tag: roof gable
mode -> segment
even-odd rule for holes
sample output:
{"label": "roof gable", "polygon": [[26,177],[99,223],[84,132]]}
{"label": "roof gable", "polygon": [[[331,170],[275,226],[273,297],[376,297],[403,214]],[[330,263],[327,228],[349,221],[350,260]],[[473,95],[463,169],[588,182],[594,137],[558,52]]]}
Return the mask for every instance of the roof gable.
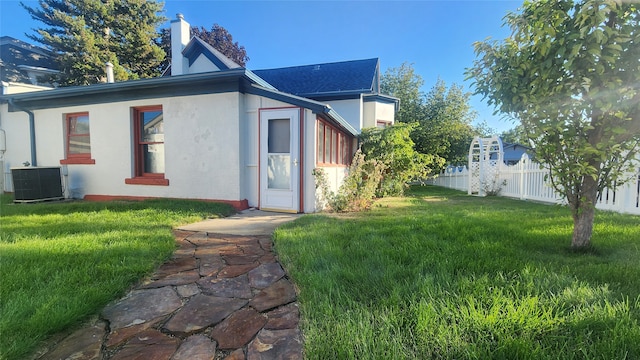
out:
{"label": "roof gable", "polygon": [[377,58],[369,59],[291,67],[259,70],[252,71],[280,91],[300,96],[312,97],[327,95],[379,93],[379,62]]}
{"label": "roof gable", "polygon": [[193,64],[200,55],[203,55],[210,61],[220,70],[225,70],[243,68],[201,39],[197,37],[193,37],[181,53],[189,60],[189,66],[193,65]]}

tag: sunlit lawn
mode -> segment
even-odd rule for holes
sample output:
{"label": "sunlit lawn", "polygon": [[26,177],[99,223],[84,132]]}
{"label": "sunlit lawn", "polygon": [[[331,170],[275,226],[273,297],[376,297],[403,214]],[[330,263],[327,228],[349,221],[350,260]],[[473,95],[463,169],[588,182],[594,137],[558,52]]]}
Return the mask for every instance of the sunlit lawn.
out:
{"label": "sunlit lawn", "polygon": [[306,357],[314,359],[636,359],[640,357],[640,217],[598,211],[593,239],[594,248],[589,253],[575,253],[570,250],[572,223],[567,208],[499,198],[480,198],[437,187],[417,187],[408,198],[383,199],[371,212],[341,216],[315,215],[306,216],[277,230],[275,236],[276,250],[299,289]]}
{"label": "sunlit lawn", "polygon": [[188,201],[159,200],[140,202],[91,203],[85,202],[29,204],[12,205],[6,195],[0,205],[0,359],[20,359],[25,357],[50,335],[72,328],[89,316],[97,313],[108,302],[118,297],[172,254],[176,247],[170,227],[207,218],[230,214],[234,211],[227,205]]}

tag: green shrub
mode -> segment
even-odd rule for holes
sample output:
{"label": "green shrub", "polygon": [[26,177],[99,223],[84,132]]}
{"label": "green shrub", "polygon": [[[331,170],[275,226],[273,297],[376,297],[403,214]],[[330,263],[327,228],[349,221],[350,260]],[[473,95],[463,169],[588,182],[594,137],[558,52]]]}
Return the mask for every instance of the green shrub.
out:
{"label": "green shrub", "polygon": [[417,152],[414,147],[414,143],[410,137],[414,124],[398,124],[388,127],[363,129],[361,136],[361,148],[366,159],[375,160],[384,165],[384,172],[376,191],[376,197],[395,196],[402,195],[408,187],[409,182],[426,178],[436,168],[441,168],[446,160],[436,155],[427,155]]}
{"label": "green shrub", "polygon": [[375,198],[403,195],[410,181],[424,179],[436,168],[441,167],[444,163],[444,159],[437,156],[421,154],[415,151],[414,144],[409,135],[414,125],[400,124],[381,129],[377,128],[364,129],[361,135],[361,147],[354,156],[349,171],[337,193],[330,190],[326,176],[322,169],[314,169],[313,174],[316,180],[316,189],[320,189],[319,196],[316,200],[320,208],[326,208],[331,211],[340,212],[350,212],[366,210],[370,208]]}
{"label": "green shrub", "polygon": [[374,159],[368,161],[359,149],[354,156],[348,174],[345,178],[337,193],[335,193],[329,189],[328,183],[324,169],[315,168],[313,173],[316,179],[316,188],[320,188],[321,198],[318,200],[322,207],[326,207],[328,210],[338,212],[348,212],[361,211],[370,208],[376,196],[376,191],[381,181],[384,168],[384,164]]}

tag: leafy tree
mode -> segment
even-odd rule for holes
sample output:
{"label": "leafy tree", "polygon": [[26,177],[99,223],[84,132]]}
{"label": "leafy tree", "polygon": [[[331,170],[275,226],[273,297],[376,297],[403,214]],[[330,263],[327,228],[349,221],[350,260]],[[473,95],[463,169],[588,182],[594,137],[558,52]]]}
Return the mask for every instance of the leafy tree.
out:
{"label": "leafy tree", "polygon": [[529,141],[527,136],[526,131],[522,124],[517,124],[515,127],[508,130],[502,132],[500,135],[504,143],[515,143],[520,144],[525,146],[529,146]]}
{"label": "leafy tree", "polygon": [[197,36],[212,46],[224,55],[238,64],[244,67],[249,60],[250,60],[244,47],[237,42],[233,42],[233,37],[225,28],[217,24],[214,24],[209,32],[203,27],[192,27],[193,36]]}
{"label": "leafy tree", "polygon": [[[215,23],[209,31],[202,27],[191,27],[191,35],[198,37],[210,45],[230,59],[241,66],[245,67],[247,62],[250,60],[247,54],[245,47],[234,41],[232,35],[223,27]],[[170,29],[163,29],[161,32],[160,46],[164,49],[167,54],[170,54],[170,48],[171,44],[170,37]],[[170,64],[170,59],[168,57],[164,64],[164,68]]]}
{"label": "leafy tree", "polygon": [[424,115],[419,121],[419,125],[413,133],[412,137],[416,143],[416,149],[420,152],[426,154],[434,154],[446,159],[448,163],[459,164],[466,163],[470,144],[477,131],[471,124],[476,115],[471,109],[469,102],[470,94],[464,92],[462,87],[454,84],[447,88],[446,82],[439,79],[431,90],[427,93],[424,108]]}
{"label": "leafy tree", "polygon": [[373,128],[363,129],[361,136],[361,150],[367,160],[373,160],[384,165],[384,172],[376,193],[378,197],[390,196],[403,194],[410,181],[424,179],[436,169],[440,169],[445,163],[444,159],[436,155],[419,153],[414,148],[414,144],[410,136],[415,124],[397,124],[383,128]]}
{"label": "leafy tree", "polygon": [[400,98],[400,108],[395,118],[399,123],[416,124],[411,134],[416,149],[419,153],[434,155],[445,159],[450,163],[465,163],[471,141],[479,131],[470,124],[476,116],[469,104],[469,94],[464,92],[463,88],[454,84],[448,87],[444,81],[439,79],[431,90],[426,95],[419,90],[424,82],[410,64],[404,63],[398,68],[389,68],[381,78],[381,92]]}
{"label": "leafy tree", "polygon": [[382,75],[380,88],[382,93],[394,96],[400,99],[400,107],[395,118],[397,122],[408,123],[418,122],[422,116],[422,112],[424,105],[424,95],[420,89],[424,84],[424,81],[420,75],[416,74],[411,64],[405,62],[399,68],[390,68]]}
{"label": "leafy tree", "polygon": [[491,137],[497,133],[496,129],[492,128],[487,122],[488,121],[484,120],[480,122],[473,126],[474,132],[474,136],[485,137]]}
{"label": "leafy tree", "polygon": [[42,44],[54,53],[54,57],[61,73],[52,80],[63,86],[68,85],[83,85],[102,82],[105,77],[105,62],[111,62],[114,66],[114,75],[116,80],[124,80],[157,76],[160,72],[159,66],[165,55],[161,48],[153,41],[158,37],[157,26],[165,20],[159,13],[162,9],[162,4],[154,1],[141,0],[40,0],[38,8],[21,4],[33,18],[46,26],[35,30],[36,34],[27,37]]}
{"label": "leafy tree", "polygon": [[511,37],[501,41],[479,42],[475,44],[477,59],[467,73],[475,82],[476,92],[482,94],[501,112],[520,120],[535,148],[536,156],[550,165],[550,177],[553,187],[565,197],[572,212],[574,226],[571,245],[575,249],[590,247],[592,233],[596,198],[606,186],[615,186],[638,152],[640,145],[640,6],[637,2],[597,0],[554,0],[525,2],[519,13],[510,13],[505,18],[512,31]]}

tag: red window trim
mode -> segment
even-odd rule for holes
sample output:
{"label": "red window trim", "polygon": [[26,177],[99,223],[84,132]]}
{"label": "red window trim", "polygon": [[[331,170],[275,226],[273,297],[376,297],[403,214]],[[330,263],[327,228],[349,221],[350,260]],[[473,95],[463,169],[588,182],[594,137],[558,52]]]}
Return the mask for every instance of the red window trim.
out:
{"label": "red window trim", "polygon": [[162,177],[140,176],[142,177],[126,178],[125,180],[125,184],[134,185],[150,185],[169,186],[169,180]]}
{"label": "red window trim", "polygon": [[[352,142],[354,140],[350,136],[334,126],[321,119],[317,119],[318,126],[317,129],[317,138],[318,143],[316,147],[316,165],[326,167],[349,167],[351,158],[349,158],[349,163],[344,163],[344,156],[342,144],[346,141]],[[334,139],[330,139],[329,144],[329,159],[326,159],[325,155],[327,151],[326,146],[326,141],[327,133],[334,135],[331,137],[336,137],[336,142],[334,143]],[[323,135],[321,140],[319,131],[320,126],[323,126]],[[319,145],[321,141],[323,145],[323,152],[319,153]],[[334,145],[336,146],[335,159],[333,159],[334,152],[333,149]],[[353,148],[349,145],[349,149]]]}
{"label": "red window trim", "polygon": [[96,163],[95,159],[89,158],[71,157],[73,158],[61,159],[59,164],[63,165],[80,164],[78,165],[87,164],[94,164]]}
{"label": "red window trim", "polygon": [[133,126],[134,156],[134,177],[125,179],[125,184],[134,185],[150,185],[169,186],[169,180],[164,177],[165,173],[144,173],[144,154],[142,149],[144,145],[151,144],[164,144],[164,142],[141,142],[140,125],[139,127],[140,115],[142,112],[153,111],[163,111],[162,105],[155,105],[151,106],[132,107]]}
{"label": "red window trim", "polygon": [[75,164],[95,164],[95,159],[91,159],[91,152],[78,154],[70,154],[70,141],[71,137],[76,136],[71,134],[70,131],[71,127],[70,120],[71,117],[85,116],[89,117],[89,112],[78,112],[72,113],[65,114],[65,127],[66,131],[65,138],[65,159],[61,159],[60,162],[61,165]]}
{"label": "red window trim", "polygon": [[391,126],[392,124],[392,122],[387,120],[377,120],[376,122],[376,126],[383,125],[385,127]]}

